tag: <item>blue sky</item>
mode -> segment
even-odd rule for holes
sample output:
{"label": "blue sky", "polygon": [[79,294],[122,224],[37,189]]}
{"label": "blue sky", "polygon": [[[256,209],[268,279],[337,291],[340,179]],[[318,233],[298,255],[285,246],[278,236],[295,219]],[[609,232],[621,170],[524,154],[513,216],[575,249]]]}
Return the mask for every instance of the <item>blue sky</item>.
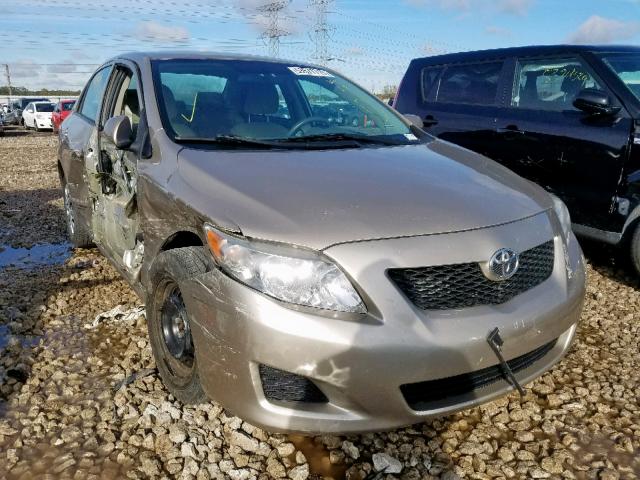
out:
{"label": "blue sky", "polygon": [[[397,84],[410,58],[447,52],[530,44],[573,43],[623,43],[640,44],[640,0],[333,0],[328,13],[330,65],[371,89],[379,90],[386,84]],[[267,22],[259,7],[274,0],[98,0],[0,0],[0,63],[9,63],[13,84],[32,87],[63,88],[81,88],[95,65],[120,52],[144,49],[185,49],[208,50],[266,55],[268,51],[263,35]],[[279,16],[279,27],[290,34],[281,38],[280,56],[297,60],[313,60],[315,19],[310,0],[292,0]],[[6,81],[0,76],[0,85]]]}

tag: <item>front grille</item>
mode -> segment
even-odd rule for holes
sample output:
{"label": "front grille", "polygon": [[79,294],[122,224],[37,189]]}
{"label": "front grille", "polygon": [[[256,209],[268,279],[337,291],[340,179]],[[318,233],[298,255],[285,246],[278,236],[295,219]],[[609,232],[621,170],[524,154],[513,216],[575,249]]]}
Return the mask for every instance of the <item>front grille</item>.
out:
{"label": "front grille", "polygon": [[[434,408],[436,403],[471,393],[476,390],[487,386],[505,377],[500,364],[473,372],[435,380],[402,385],[400,389],[406,401],[413,410],[422,411]],[[554,340],[528,353],[506,362],[514,373],[525,369],[544,357],[556,345],[557,339]]]}
{"label": "front grille", "polygon": [[489,280],[483,273],[478,263],[469,263],[388,270],[389,277],[399,288],[418,308],[426,310],[440,310],[457,309],[482,305],[494,305],[504,303],[545,281],[552,274],[554,263],[554,244],[551,240],[520,254],[520,265],[515,275],[508,280],[500,281]]}
{"label": "front grille", "polygon": [[259,372],[265,397],[269,400],[296,402],[321,403],[327,403],[328,399],[316,385],[310,380],[301,376],[261,364],[259,366]]}

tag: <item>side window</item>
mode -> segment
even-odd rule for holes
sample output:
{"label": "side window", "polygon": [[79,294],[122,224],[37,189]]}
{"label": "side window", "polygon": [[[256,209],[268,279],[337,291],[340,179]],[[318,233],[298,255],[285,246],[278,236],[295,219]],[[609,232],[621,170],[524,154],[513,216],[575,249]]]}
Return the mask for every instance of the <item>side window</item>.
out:
{"label": "side window", "polygon": [[109,116],[123,115],[127,116],[131,123],[134,134],[137,132],[137,128],[140,120],[140,109],[138,91],[138,85],[137,76],[130,74],[124,80],[119,91],[113,114]]}
{"label": "side window", "polygon": [[437,90],[437,81],[444,67],[427,67],[422,69],[421,80],[421,88],[423,101],[427,101],[432,91]]}
{"label": "side window", "polygon": [[518,60],[511,103],[511,107],[541,110],[554,111],[574,110],[573,101],[579,92],[585,88],[591,88],[602,89],[579,57],[574,56],[566,58],[536,59],[522,59]]}
{"label": "side window", "polygon": [[85,91],[79,111],[85,117],[95,122],[101,105],[103,93],[110,74],[110,67],[105,67],[94,75]]}
{"label": "side window", "polygon": [[437,102],[444,103],[456,103],[480,105],[495,105],[503,61],[472,64],[456,65],[447,67],[441,78],[437,96]]}
{"label": "side window", "polygon": [[110,118],[116,116],[124,116],[128,117],[131,123],[133,133],[135,138],[140,120],[140,113],[141,107],[138,92],[139,92],[137,75],[128,68],[124,66],[119,65],[115,67],[111,80],[106,88],[105,98],[103,110],[100,116],[102,125]]}

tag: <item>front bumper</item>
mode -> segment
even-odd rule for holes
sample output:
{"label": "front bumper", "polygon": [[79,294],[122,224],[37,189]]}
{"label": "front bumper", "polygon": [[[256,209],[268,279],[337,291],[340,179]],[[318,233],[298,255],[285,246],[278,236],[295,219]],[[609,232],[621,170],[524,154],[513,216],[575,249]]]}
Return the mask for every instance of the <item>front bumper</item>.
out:
{"label": "front bumper", "polygon": [[[506,360],[516,358],[556,339],[556,343],[543,357],[515,374],[522,384],[528,383],[553,366],[569,349],[581,311],[585,288],[585,274],[581,250],[574,238],[565,246],[552,227],[554,219],[545,213],[511,224],[467,232],[345,244],[330,248],[324,252],[336,260],[357,283],[365,298],[370,313],[358,318],[336,314],[332,318],[307,309],[291,309],[231,279],[216,269],[182,284],[182,291],[190,313],[200,378],[208,395],[242,418],[270,430],[310,432],[356,432],[389,429],[444,415],[482,403],[508,392],[513,388],[503,379],[470,393],[445,400],[419,411],[411,409],[400,389],[402,385],[455,376],[497,365],[497,360],[486,341],[487,332],[498,326],[505,341],[503,350]],[[411,304],[384,274],[390,268],[487,259],[497,248],[507,245],[522,251],[552,238],[555,244],[555,261],[553,274],[548,280],[503,304],[444,311],[422,311]],[[328,398],[328,403],[291,403],[266,400],[258,371],[261,364],[300,375],[312,380]]]}

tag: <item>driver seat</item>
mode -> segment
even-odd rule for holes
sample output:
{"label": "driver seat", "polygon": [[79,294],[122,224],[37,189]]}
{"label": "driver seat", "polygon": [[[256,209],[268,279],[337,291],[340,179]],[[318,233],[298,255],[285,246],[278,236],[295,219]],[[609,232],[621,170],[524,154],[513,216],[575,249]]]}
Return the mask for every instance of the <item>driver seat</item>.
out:
{"label": "driver seat", "polygon": [[236,124],[231,130],[231,134],[244,137],[258,139],[281,138],[286,137],[289,130],[285,127],[276,123],[270,122],[268,116],[277,113],[279,105],[279,97],[275,84],[264,82],[251,82],[246,84],[241,100],[242,110],[245,117],[246,121]]}

